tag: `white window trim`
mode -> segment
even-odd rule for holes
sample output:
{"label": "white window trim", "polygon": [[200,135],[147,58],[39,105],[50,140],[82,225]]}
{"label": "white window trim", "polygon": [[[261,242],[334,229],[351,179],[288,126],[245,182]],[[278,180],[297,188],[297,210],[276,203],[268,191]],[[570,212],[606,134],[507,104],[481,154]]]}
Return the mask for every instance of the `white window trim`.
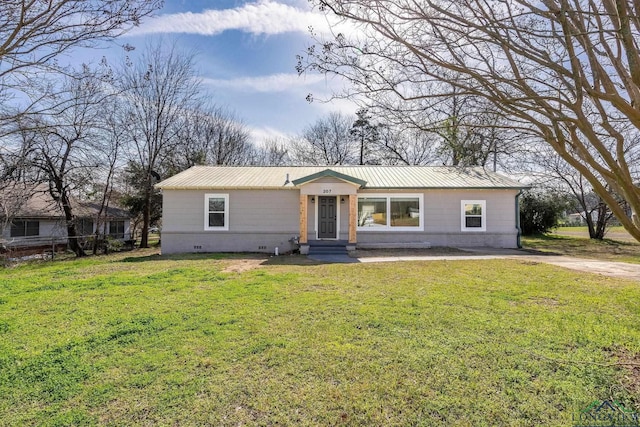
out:
{"label": "white window trim", "polygon": [[[461,231],[472,232],[486,232],[486,220],[487,216],[486,207],[486,200],[461,200]],[[480,204],[482,209],[481,220],[481,227],[466,227],[465,204]]]}
{"label": "white window trim", "polygon": [[358,199],[356,205],[357,210],[360,198],[386,198],[387,200],[386,206],[387,210],[386,214],[388,224],[392,215],[390,213],[391,208],[390,199],[393,198],[418,198],[419,204],[419,227],[394,227],[390,225],[377,227],[357,227],[357,232],[371,232],[382,231],[386,232],[407,231],[424,231],[424,194],[420,193],[360,193],[357,195]]}
{"label": "white window trim", "polygon": [[[204,199],[204,231],[227,231],[229,228],[229,194],[224,194],[206,193]],[[224,226],[209,226],[209,198],[223,198],[225,203],[224,218]]]}

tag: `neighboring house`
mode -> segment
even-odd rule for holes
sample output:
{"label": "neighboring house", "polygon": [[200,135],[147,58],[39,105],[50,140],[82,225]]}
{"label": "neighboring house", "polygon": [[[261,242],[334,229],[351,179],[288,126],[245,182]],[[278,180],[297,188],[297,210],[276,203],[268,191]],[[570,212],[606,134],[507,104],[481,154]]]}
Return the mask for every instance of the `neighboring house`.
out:
{"label": "neighboring house", "polygon": [[[29,195],[21,199],[17,189],[3,193],[0,215],[0,249],[27,252],[31,250],[58,248],[66,246],[67,240],[67,231],[65,218],[61,208],[51,197],[47,190],[40,186],[35,190],[21,189]],[[114,207],[109,207],[101,217],[101,229],[106,230],[106,234],[114,239],[125,240],[130,238],[130,230],[131,216],[128,211]],[[99,203],[73,201],[73,208],[76,219],[76,230],[81,239],[86,240],[96,232],[96,220],[100,207]]]}
{"label": "neighboring house", "polygon": [[589,214],[594,224],[598,221],[598,210],[596,209],[588,213],[584,211],[568,214],[566,216],[567,221],[573,224],[584,225],[586,224],[586,218]]}
{"label": "neighboring house", "polygon": [[195,166],[157,184],[163,194],[162,253],[207,252],[273,252],[277,246],[281,253],[299,247],[303,254],[319,240],[336,240],[350,247],[447,246],[473,247],[482,246],[512,248],[519,247],[518,197],[524,185],[498,174],[475,168],[403,166],[269,167],[215,167]]}

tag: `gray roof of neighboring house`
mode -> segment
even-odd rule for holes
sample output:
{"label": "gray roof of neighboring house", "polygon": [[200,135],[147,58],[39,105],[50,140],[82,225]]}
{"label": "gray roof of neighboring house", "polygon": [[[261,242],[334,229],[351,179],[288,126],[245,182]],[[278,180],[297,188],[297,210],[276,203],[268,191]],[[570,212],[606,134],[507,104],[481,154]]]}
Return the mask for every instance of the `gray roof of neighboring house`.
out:
{"label": "gray roof of neighboring house", "polygon": [[[293,180],[303,185],[317,177],[328,176],[340,177],[345,175],[354,178],[353,183],[364,182],[363,189],[420,189],[424,188],[439,189],[522,189],[528,186],[497,173],[487,171],[481,167],[465,168],[438,166],[294,166],[264,167],[256,166],[244,167],[222,166],[195,166],[157,184],[159,189],[295,189],[300,187],[294,185]],[[304,178],[317,174],[309,180]]]}
{"label": "gray roof of neighboring house", "polygon": [[[63,218],[64,214],[59,203],[53,199],[47,189],[47,185],[40,185],[33,187],[18,184],[4,189],[0,194],[0,216],[7,214],[11,217],[18,218]],[[100,204],[96,202],[82,201],[72,200],[71,204],[73,209],[73,214],[79,218],[88,218],[95,217],[98,213],[100,208]],[[127,210],[114,206],[109,206],[102,215],[108,218],[131,218],[131,214]]]}

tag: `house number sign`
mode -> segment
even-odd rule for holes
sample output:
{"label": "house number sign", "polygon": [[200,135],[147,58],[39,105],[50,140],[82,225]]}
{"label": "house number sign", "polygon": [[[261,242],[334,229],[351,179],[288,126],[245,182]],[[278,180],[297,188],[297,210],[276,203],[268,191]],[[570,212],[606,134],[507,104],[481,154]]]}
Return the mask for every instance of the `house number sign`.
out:
{"label": "house number sign", "polygon": [[322,188],[322,194],[330,194],[332,193],[332,189],[328,188],[324,188],[323,190]]}

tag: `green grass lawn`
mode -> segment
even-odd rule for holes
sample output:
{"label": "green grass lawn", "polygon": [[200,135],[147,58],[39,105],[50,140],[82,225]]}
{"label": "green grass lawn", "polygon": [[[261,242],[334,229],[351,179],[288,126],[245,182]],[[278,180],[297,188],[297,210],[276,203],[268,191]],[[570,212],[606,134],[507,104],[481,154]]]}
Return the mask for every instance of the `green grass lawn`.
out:
{"label": "green grass lawn", "polygon": [[[562,234],[563,231],[576,232],[583,232],[588,234],[588,230],[586,225],[582,225],[584,226],[558,227],[554,230],[557,233]],[[623,226],[611,226],[607,228],[607,233],[627,233]]]}
{"label": "green grass lawn", "polygon": [[572,426],[572,416],[595,400],[614,398],[637,411],[640,407],[637,366],[640,349],[640,285],[636,282],[574,272],[548,265],[514,260],[452,261],[325,265],[304,263],[302,257],[282,257],[252,269],[244,269],[261,261],[209,255],[159,256],[148,250],[94,258],[35,264],[0,270],[0,425],[235,425],[478,426]]}
{"label": "green grass lawn", "polygon": [[640,244],[636,242],[608,239],[599,240],[586,237],[571,236],[556,234],[547,234],[549,235],[529,236],[522,236],[522,244],[525,249],[532,249],[538,251],[586,258],[635,263],[640,263]]}

